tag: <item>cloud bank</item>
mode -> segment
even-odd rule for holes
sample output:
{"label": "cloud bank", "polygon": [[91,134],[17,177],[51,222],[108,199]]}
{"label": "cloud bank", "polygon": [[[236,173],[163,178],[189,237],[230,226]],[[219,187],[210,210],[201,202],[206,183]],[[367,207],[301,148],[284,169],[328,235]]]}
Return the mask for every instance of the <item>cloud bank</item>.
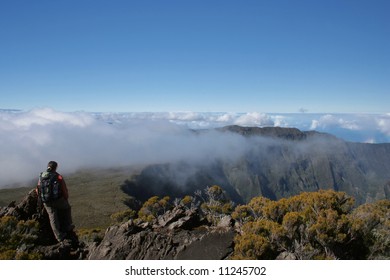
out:
{"label": "cloud bank", "polygon": [[28,111],[18,111],[0,110],[0,189],[13,183],[34,178],[44,169],[48,161],[55,160],[59,162],[59,170],[63,173],[75,171],[80,168],[97,167],[107,167],[136,164],[162,163],[184,159],[196,162],[209,161],[224,157],[234,158],[243,154],[248,147],[247,140],[238,135],[226,136],[214,131],[195,133],[189,129],[206,129],[229,125],[252,126],[271,126],[296,127],[302,130],[316,130],[330,133],[350,141],[369,142],[390,142],[390,114],[377,115],[295,114],[231,113],[207,113],[185,112],[150,113],[96,113],[76,112],[68,113],[55,111],[49,108],[44,108]]}

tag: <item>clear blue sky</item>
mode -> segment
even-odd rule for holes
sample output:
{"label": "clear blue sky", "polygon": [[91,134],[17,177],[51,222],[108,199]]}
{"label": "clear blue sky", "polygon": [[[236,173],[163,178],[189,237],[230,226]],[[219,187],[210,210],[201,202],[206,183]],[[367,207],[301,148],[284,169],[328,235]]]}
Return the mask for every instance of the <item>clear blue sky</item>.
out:
{"label": "clear blue sky", "polygon": [[304,0],[286,1],[270,0],[238,1],[188,0],[132,1],[67,0],[60,1],[0,0],[0,108],[28,109],[47,106],[61,111],[170,111],[297,112],[301,107],[311,112],[390,112],[390,0]]}

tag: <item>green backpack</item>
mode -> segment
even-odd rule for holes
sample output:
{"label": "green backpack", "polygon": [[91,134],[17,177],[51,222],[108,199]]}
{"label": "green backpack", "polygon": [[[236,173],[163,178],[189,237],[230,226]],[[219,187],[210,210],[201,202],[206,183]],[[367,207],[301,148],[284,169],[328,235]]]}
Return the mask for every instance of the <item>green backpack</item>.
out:
{"label": "green backpack", "polygon": [[58,177],[58,173],[45,171],[40,174],[40,195],[42,202],[50,202],[56,200],[61,197],[61,183]]}

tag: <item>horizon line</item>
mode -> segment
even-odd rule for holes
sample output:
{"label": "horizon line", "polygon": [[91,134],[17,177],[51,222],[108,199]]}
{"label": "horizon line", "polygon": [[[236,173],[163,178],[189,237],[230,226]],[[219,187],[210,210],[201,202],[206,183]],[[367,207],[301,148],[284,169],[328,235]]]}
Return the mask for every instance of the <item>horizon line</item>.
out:
{"label": "horizon line", "polygon": [[308,111],[302,112],[289,112],[267,111],[256,111],[252,110],[246,111],[209,111],[187,110],[166,110],[150,111],[146,110],[144,111],[140,110],[132,111],[118,111],[110,110],[106,111],[104,110],[100,111],[96,110],[83,110],[85,109],[77,110],[59,110],[55,108],[48,106],[44,106],[40,107],[35,107],[28,109],[4,108],[0,108],[0,111],[9,112],[27,112],[42,109],[50,109],[54,111],[62,112],[67,113],[79,113],[81,112],[94,114],[101,113],[113,114],[136,113],[140,114],[145,113],[195,113],[204,114],[208,113],[213,114],[243,114],[254,113],[267,114],[302,115],[312,115],[316,114],[321,115],[326,114],[330,114],[359,115],[386,115],[390,114],[390,110],[389,112],[330,112],[332,111],[312,112]]}

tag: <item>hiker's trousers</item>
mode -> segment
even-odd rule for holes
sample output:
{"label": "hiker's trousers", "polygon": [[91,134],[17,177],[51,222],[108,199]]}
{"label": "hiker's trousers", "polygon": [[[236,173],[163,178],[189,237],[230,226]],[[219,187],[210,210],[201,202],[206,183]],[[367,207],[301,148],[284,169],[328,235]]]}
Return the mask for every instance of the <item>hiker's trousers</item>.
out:
{"label": "hiker's trousers", "polygon": [[68,232],[73,228],[72,221],[71,211],[71,207],[67,199],[62,197],[54,201],[44,203],[44,206],[48,214],[51,226],[56,239],[60,242],[65,238]]}

